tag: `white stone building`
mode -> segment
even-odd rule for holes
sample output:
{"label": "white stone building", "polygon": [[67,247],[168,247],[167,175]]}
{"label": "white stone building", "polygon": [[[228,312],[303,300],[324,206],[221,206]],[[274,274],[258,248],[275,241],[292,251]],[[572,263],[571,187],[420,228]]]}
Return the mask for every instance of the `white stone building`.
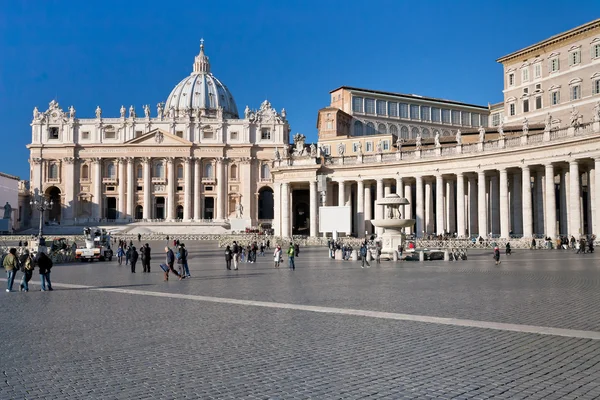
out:
{"label": "white stone building", "polygon": [[159,103],[153,112],[148,104],[139,109],[122,106],[118,116],[107,117],[99,105],[95,111],[95,118],[78,118],[73,105],[65,111],[53,100],[45,111],[34,109],[30,155],[32,192],[50,197],[57,204],[45,217],[65,225],[95,222],[127,223],[134,221],[187,221],[195,223],[226,225],[226,221],[235,219],[243,221],[243,227],[271,222],[273,217],[272,186],[270,163],[277,149],[288,143],[290,130],[285,111],[278,112],[265,100],[256,111],[247,108],[240,117],[232,93],[211,72],[209,60],[202,44],[191,74],[176,85],[164,103]]}

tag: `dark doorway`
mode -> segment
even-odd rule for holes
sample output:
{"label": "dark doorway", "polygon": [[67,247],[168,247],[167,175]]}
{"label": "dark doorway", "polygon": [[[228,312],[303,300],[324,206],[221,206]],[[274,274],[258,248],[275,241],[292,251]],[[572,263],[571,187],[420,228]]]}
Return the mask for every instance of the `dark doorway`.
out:
{"label": "dark doorway", "polygon": [[214,198],[212,197],[205,197],[204,200],[204,211],[203,216],[204,214],[204,219],[207,219],[212,220],[214,217]]}
{"label": "dark doorway", "polygon": [[154,219],[164,219],[165,217],[165,198],[163,197],[157,197],[156,200],[156,206]]}
{"label": "dark doorway", "polygon": [[183,207],[182,205],[178,205],[176,209],[176,218],[180,220],[183,220]]}
{"label": "dark doorway", "polygon": [[309,235],[309,218],[310,214],[309,203],[310,199],[309,194],[309,190],[303,189],[296,189],[292,191],[292,197],[293,231],[292,229],[293,234],[304,235]]}
{"label": "dark doorway", "polygon": [[265,219],[274,219],[274,202],[273,191],[270,187],[266,187],[259,190],[258,205],[258,219],[262,220]]}
{"label": "dark doorway", "polygon": [[61,201],[61,192],[59,188],[54,185],[46,190],[46,197],[53,202],[52,208],[47,211],[46,222],[55,222],[60,223],[61,219],[62,206]]}
{"label": "dark doorway", "polygon": [[117,219],[117,199],[114,197],[107,197],[106,200],[106,207],[105,214],[107,219]]}
{"label": "dark doorway", "polygon": [[137,205],[135,209],[135,219],[139,219],[139,220],[143,219],[143,206],[139,205]]}

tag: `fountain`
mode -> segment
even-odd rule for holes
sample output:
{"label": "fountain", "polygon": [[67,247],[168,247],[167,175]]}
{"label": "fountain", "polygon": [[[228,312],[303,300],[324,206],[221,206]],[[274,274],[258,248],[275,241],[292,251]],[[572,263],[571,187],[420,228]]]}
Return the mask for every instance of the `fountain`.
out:
{"label": "fountain", "polygon": [[376,201],[377,205],[384,206],[383,218],[379,219],[371,220],[373,226],[384,229],[383,234],[379,238],[382,243],[381,258],[393,259],[399,245],[404,245],[405,235],[401,230],[406,227],[412,226],[416,223],[414,219],[403,219],[399,209],[400,206],[410,204],[408,200],[399,196],[398,194],[389,194],[383,199]]}

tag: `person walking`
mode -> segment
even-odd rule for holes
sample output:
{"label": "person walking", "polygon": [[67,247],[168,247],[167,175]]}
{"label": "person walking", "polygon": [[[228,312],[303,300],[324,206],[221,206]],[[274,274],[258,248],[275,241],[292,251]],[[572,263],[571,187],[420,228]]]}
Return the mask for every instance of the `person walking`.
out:
{"label": "person walking", "polygon": [[174,269],[175,255],[171,249],[167,246],[165,247],[166,259],[166,265],[168,269],[165,272],[165,276],[164,280],[167,281],[169,280],[169,272],[171,272],[175,275],[181,280],[182,276]]}
{"label": "person walking", "polygon": [[51,283],[50,276],[51,269],[53,265],[52,260],[43,252],[39,252],[36,262],[38,266],[40,276],[41,286],[41,291],[46,291],[46,285],[49,291],[53,290]]}
{"label": "person walking", "polygon": [[238,245],[236,241],[233,242],[232,250],[231,248],[233,260],[234,270],[238,270],[239,252],[240,250]]}
{"label": "person walking", "polygon": [[[129,252],[130,250],[130,258],[131,272],[134,273],[135,273],[136,264],[138,260],[139,255],[135,247],[136,246],[131,246]],[[145,269],[144,272],[146,272]],[[142,250],[143,252],[143,247]]]}
{"label": "person walking", "polygon": [[226,268],[227,270],[231,270],[232,253],[231,249],[229,245],[227,245],[225,251],[225,256]]}
{"label": "person walking", "polygon": [[122,246],[119,246],[118,250],[117,251],[117,255],[118,265],[121,266],[122,264],[123,258],[125,254],[125,253]]}
{"label": "person walking", "polygon": [[500,258],[500,251],[498,246],[496,245],[494,249],[494,254],[495,264],[498,265],[501,263]]}
{"label": "person walking", "polygon": [[32,277],[34,268],[34,263],[32,258],[29,252],[26,248],[20,259],[21,268],[23,273],[23,276],[20,285],[20,291],[28,292],[29,290],[28,284]]}
{"label": "person walking", "polygon": [[274,251],[274,268],[279,268],[282,257],[282,250],[280,245],[277,245],[277,246]]}
{"label": "person walking", "polygon": [[290,241],[290,246],[287,252],[288,258],[289,267],[291,270],[295,270],[294,255],[295,257],[295,248],[293,243],[291,242]]}
{"label": "person walking", "polygon": [[190,277],[188,264],[187,257],[188,253],[183,243],[180,243],[177,254],[176,253],[177,262],[179,266],[179,272],[180,274],[183,278]]}
{"label": "person walking", "polygon": [[139,232],[137,236],[138,238],[138,242],[141,243],[141,235]]}
{"label": "person walking", "polygon": [[505,248],[505,254],[508,256],[510,256],[512,252],[510,242],[507,242]]}
{"label": "person walking", "polygon": [[294,246],[294,250],[295,256],[299,256],[299,245],[297,242]]}
{"label": "person walking", "polygon": [[365,263],[368,269],[369,267],[370,269],[370,265],[367,259],[368,257],[368,251],[366,242],[363,242],[363,243],[360,249],[360,254],[362,263],[361,268],[365,268]]}
{"label": "person walking", "polygon": [[148,243],[147,243],[142,247],[141,252],[143,268],[143,272],[145,272],[150,273],[151,249]]}
{"label": "person walking", "polygon": [[6,292],[11,292],[18,269],[18,260],[16,254],[16,248],[11,248],[8,253],[4,258],[3,263],[3,267],[5,268],[7,275],[7,287]]}
{"label": "person walking", "polygon": [[126,263],[126,267],[129,264],[131,256],[131,248],[134,246],[127,246],[127,248],[125,252]]}

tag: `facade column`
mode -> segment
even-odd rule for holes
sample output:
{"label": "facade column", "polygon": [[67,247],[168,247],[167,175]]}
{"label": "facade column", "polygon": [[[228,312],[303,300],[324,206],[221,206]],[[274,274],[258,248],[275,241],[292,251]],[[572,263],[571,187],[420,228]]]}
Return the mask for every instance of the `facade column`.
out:
{"label": "facade column", "polygon": [[506,168],[501,168],[499,171],[500,178],[499,179],[499,191],[500,225],[500,237],[505,239],[509,239],[509,209],[508,186],[508,176]]}
{"label": "facade column", "polygon": [[595,201],[596,179],[596,172],[595,168],[590,167],[588,170],[588,202],[589,206],[588,229],[588,233],[595,234],[597,233],[596,216],[597,210]]}
{"label": "facade column", "polygon": [[194,179],[193,200],[194,220],[202,220],[201,209],[201,159],[197,157],[194,160]]}
{"label": "facade column", "polygon": [[478,235],[484,238],[487,237],[488,233],[487,220],[488,222],[487,213],[486,188],[486,180],[485,171],[478,171],[478,198],[477,202],[478,210]]}
{"label": "facade column", "polygon": [[511,206],[513,210],[513,218],[511,222],[511,228],[514,234],[523,234],[523,195],[522,172],[518,172],[513,175],[513,185],[511,190],[513,197]]}
{"label": "facade column", "polygon": [[151,176],[151,159],[147,157],[143,159],[143,166],[144,170],[143,175],[144,182],[143,189],[144,196],[143,207],[143,219],[151,219],[152,214],[151,209],[151,195],[152,191]]}
{"label": "facade column", "polygon": [[457,228],[456,232],[458,237],[461,238],[466,236],[465,222],[465,186],[464,177],[463,173],[456,173],[457,183],[457,202],[456,204]]}
{"label": "facade column", "polygon": [[226,184],[224,166],[225,161],[224,158],[218,158],[216,163],[217,185],[217,199],[215,203],[217,210],[216,215],[216,219],[220,221],[225,221],[225,204],[226,188]]}
{"label": "facade column", "polygon": [[545,225],[546,235],[554,240],[557,236],[556,227],[556,198],[555,194],[554,171],[554,165],[551,163],[545,165],[545,196],[546,202]]}
{"label": "facade column", "polygon": [[192,203],[192,167],[193,159],[187,156],[184,160],[184,201],[183,220],[188,221],[192,219]]}
{"label": "facade column", "polygon": [[533,237],[533,225],[532,204],[531,181],[531,175],[529,166],[526,165],[522,167],[522,181],[521,179],[522,187],[522,211],[523,233],[523,237],[528,238]]}
{"label": "facade column", "polygon": [[[345,186],[345,201],[344,205],[350,208],[350,216],[352,222],[352,215],[354,215],[353,210],[352,199],[351,195],[352,189],[352,184],[350,181],[349,184]],[[350,230],[345,232],[346,236],[351,236],[353,227],[351,223],[350,226]]]}
{"label": "facade column", "polygon": [[477,199],[478,199],[476,179],[475,177],[470,175],[468,179],[468,216],[469,214],[468,223],[468,233],[469,237],[477,233],[478,231]]}
{"label": "facade column", "polygon": [[357,182],[357,233],[356,231],[357,237],[363,237],[365,230],[365,203],[364,199],[365,191],[364,181],[362,179],[358,179]]}
{"label": "facade column", "polygon": [[281,201],[282,203],[281,194],[281,183],[274,183],[273,186],[274,213],[273,227],[275,236],[282,236],[281,223],[282,220],[281,215]]}
{"label": "facade column", "polygon": [[175,197],[175,189],[176,185],[175,178],[175,165],[173,156],[172,157],[167,158],[167,191],[168,195],[167,201],[165,201],[166,211],[165,219],[168,221],[174,221]]}
{"label": "facade column", "polygon": [[281,236],[285,238],[290,237],[290,206],[289,202],[290,190],[289,183],[285,182],[286,183],[282,183],[281,192],[281,214],[282,218],[281,225],[282,229]]}
{"label": "facade column", "polygon": [[546,215],[544,206],[545,202],[544,195],[544,176],[545,172],[543,170],[539,170],[536,172],[535,183],[535,207],[534,211],[535,217],[535,229],[534,233],[538,235],[545,235],[545,215]]}
{"label": "facade column", "polygon": [[424,234],[430,234],[435,233],[435,226],[434,211],[433,188],[433,182],[429,179],[423,178],[424,182],[424,205],[425,209],[424,214],[424,227],[423,225]]}
{"label": "facade column", "polygon": [[600,157],[596,157],[598,158],[594,158],[594,169],[595,173],[593,197],[594,198],[595,210],[594,229],[593,233],[597,236],[600,236],[600,203],[599,205],[600,199]]}
{"label": "facade column", "polygon": [[310,237],[318,237],[317,221],[318,215],[317,209],[318,211],[318,200],[317,181],[309,181],[309,191],[310,221],[309,220],[310,228]]}
{"label": "facade column", "polygon": [[[407,182],[405,185],[404,190],[404,196],[409,200],[409,204],[404,206],[404,218],[409,219],[413,219],[413,215],[412,192],[412,188],[411,184]],[[406,233],[407,233],[411,234],[414,230],[415,229],[414,225],[406,228]]]}
{"label": "facade column", "polygon": [[136,186],[136,178],[134,174],[135,159],[132,157],[127,158],[127,202],[126,215],[132,220],[136,218],[135,213],[135,208]]}
{"label": "facade column", "polygon": [[103,200],[102,191],[102,159],[98,158],[92,159],[94,168],[94,188],[92,210],[92,217],[94,218],[101,219],[102,217]]}
{"label": "facade column", "polygon": [[568,194],[567,187],[569,179],[569,172],[564,170],[560,170],[559,175],[559,197],[558,201],[559,203],[559,213],[558,217],[559,225],[558,233],[562,235],[562,234],[567,235],[569,231],[568,214],[567,210],[568,200],[567,201]]}
{"label": "facade column", "polygon": [[338,207],[345,206],[345,181],[341,180],[339,181],[338,182]]}
{"label": "facade column", "polygon": [[122,219],[126,218],[126,180],[127,158],[119,158],[118,163],[119,178],[118,183],[118,193],[119,199],[118,214],[117,218]]}
{"label": "facade column", "polygon": [[386,197],[391,194],[391,184],[388,182],[384,184],[384,197]]}
{"label": "facade column", "polygon": [[258,210],[255,211],[253,206],[257,202],[252,200],[255,198],[254,192],[255,194],[254,186],[258,180],[253,177],[254,166],[255,164],[253,158],[246,158],[240,162],[240,172],[242,180],[243,192],[241,200],[242,208],[242,218],[252,221],[255,221],[254,216],[258,217]]}
{"label": "facade column", "polygon": [[446,221],[446,230],[448,234],[453,235],[456,231],[455,219],[456,213],[456,204],[454,194],[454,184],[452,180],[448,179],[446,181],[446,210],[445,223]]}
{"label": "facade column", "polygon": [[423,180],[423,176],[416,176],[416,206],[415,210],[416,220],[416,226],[415,231],[416,237],[421,238],[423,237],[424,229],[424,201]]}
{"label": "facade column", "polygon": [[370,183],[364,184],[364,214],[365,226],[364,231],[372,233],[372,226],[371,221],[373,218],[372,197],[371,192],[371,187]]}
{"label": "facade column", "polygon": [[445,226],[444,221],[444,180],[442,174],[436,176],[436,227],[436,231],[437,235],[443,235]]}
{"label": "facade column", "polygon": [[[384,185],[383,178],[378,178],[376,181],[376,202],[380,201],[383,197],[384,193]],[[385,218],[383,210],[383,206],[376,203],[375,208],[375,219],[383,219]],[[380,237],[383,233],[383,228],[377,228],[377,236]]]}
{"label": "facade column", "polygon": [[580,184],[579,165],[577,160],[573,160],[569,162],[570,180],[570,200],[568,216],[569,214],[569,235],[574,235],[578,240],[578,236],[582,233],[580,193]]}
{"label": "facade column", "polygon": [[500,219],[499,208],[500,210],[499,178],[495,175],[490,178],[490,188],[489,192],[490,202],[490,211],[489,215],[490,219],[490,231],[494,234],[500,234]]}
{"label": "facade column", "polygon": [[76,158],[72,157],[63,158],[63,164],[65,168],[65,183],[64,212],[63,223],[72,223],[76,214],[77,201],[76,190],[78,180],[75,179],[75,170],[77,163]]}

